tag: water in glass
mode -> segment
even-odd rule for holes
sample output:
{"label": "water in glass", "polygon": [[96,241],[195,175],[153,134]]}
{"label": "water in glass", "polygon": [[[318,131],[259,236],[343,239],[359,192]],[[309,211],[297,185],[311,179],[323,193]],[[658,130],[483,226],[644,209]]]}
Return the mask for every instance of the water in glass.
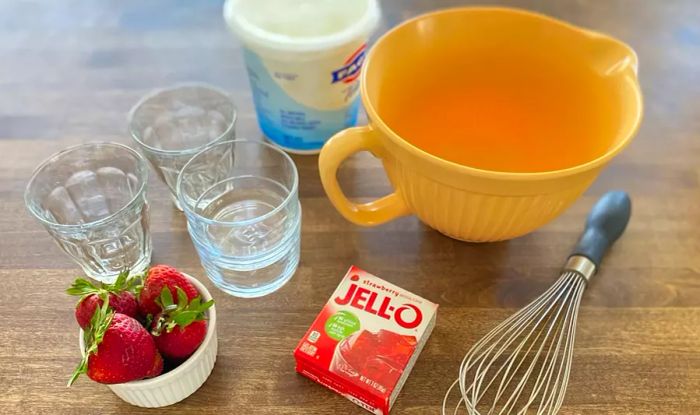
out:
{"label": "water in glass", "polygon": [[190,234],[208,275],[219,288],[233,295],[244,297],[256,297],[271,293],[286,283],[292,276],[299,262],[300,242],[301,208],[298,201],[296,170],[293,163],[286,154],[267,144],[253,141],[237,140],[218,144],[198,155],[184,168],[180,178],[180,199],[187,215]]}

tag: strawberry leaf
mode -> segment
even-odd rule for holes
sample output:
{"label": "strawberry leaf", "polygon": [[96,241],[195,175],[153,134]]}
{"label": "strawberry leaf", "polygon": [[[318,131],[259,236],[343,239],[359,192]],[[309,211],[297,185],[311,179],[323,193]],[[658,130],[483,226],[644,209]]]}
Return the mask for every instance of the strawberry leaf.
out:
{"label": "strawberry leaf", "polygon": [[[213,306],[214,304],[214,300],[212,299],[202,304],[198,307],[201,313],[202,313]],[[199,298],[198,296],[197,298]]]}
{"label": "strawberry leaf", "polygon": [[178,313],[172,317],[172,321],[177,325],[183,328],[187,326],[193,322],[197,320],[198,312],[194,311],[185,311]]}
{"label": "strawberry leaf", "polygon": [[161,307],[161,308],[165,309],[174,304],[172,294],[167,286],[164,286],[161,291],[159,298],[158,297],[157,302]]}
{"label": "strawberry leaf", "polygon": [[114,283],[110,284],[103,284],[103,288],[111,292],[118,293],[126,291],[130,292],[136,295],[138,295],[143,287],[143,275],[137,274],[130,275],[130,270],[127,268],[121,271]]}
{"label": "strawberry leaf", "polygon": [[70,387],[77,379],[80,375],[86,373],[87,371],[87,361],[88,361],[87,357],[83,357],[80,362],[79,364],[74,370],[67,384],[67,387]]}
{"label": "strawberry leaf", "polygon": [[101,287],[109,291],[116,292],[120,292],[125,290],[127,286],[129,273],[129,269],[127,268],[120,272],[116,280],[111,284],[103,284]]}
{"label": "strawberry leaf", "polygon": [[103,303],[101,307],[96,308],[91,320],[90,325],[84,330],[83,337],[85,346],[84,355],[68,382],[67,386],[71,386],[80,375],[87,372],[88,360],[91,354],[97,354],[98,346],[103,340],[104,336],[112,321],[114,314],[113,310],[109,306],[109,295],[105,293],[103,299]]}
{"label": "strawberry leaf", "polygon": [[186,294],[182,288],[178,286],[177,285],[176,290],[176,291],[178,299],[178,308],[185,308],[188,303],[188,298]]}
{"label": "strawberry leaf", "polygon": [[[163,328],[169,333],[177,326],[183,329],[192,323],[196,321],[206,320],[206,310],[213,306],[215,300],[210,300],[203,303],[199,295],[188,302],[186,294],[180,287],[176,287],[178,298],[178,302],[177,306],[169,306],[163,307],[163,311],[160,316],[158,323],[152,332],[155,336],[160,335]],[[163,298],[164,292],[160,294]]]}
{"label": "strawberry leaf", "polygon": [[148,270],[141,274],[136,274],[131,276],[127,289],[131,292],[138,297],[142,291]]}
{"label": "strawberry leaf", "polygon": [[90,353],[97,353],[97,347],[102,341],[106,332],[110,325],[114,315],[113,311],[109,306],[109,295],[104,295],[102,308],[96,309],[91,320],[90,329],[92,336],[91,342],[85,344],[90,346],[86,349]]}
{"label": "strawberry leaf", "polygon": [[128,280],[126,285],[125,290],[130,292],[137,296],[139,295],[143,287],[143,282],[141,276],[142,275],[133,275]]}
{"label": "strawberry leaf", "polygon": [[135,292],[137,284],[140,284],[140,280],[138,276],[129,276],[129,269],[124,269],[118,276],[114,283],[110,284],[103,283],[98,287],[88,280],[78,277],[66,291],[67,294],[81,297],[78,302],[78,304],[90,295],[95,294],[100,295],[102,299],[106,293],[112,293],[118,294],[125,291]]}
{"label": "strawberry leaf", "polygon": [[82,278],[77,278],[73,283],[66,291],[67,294],[71,295],[84,297],[90,294],[97,293],[101,290],[87,280]]}

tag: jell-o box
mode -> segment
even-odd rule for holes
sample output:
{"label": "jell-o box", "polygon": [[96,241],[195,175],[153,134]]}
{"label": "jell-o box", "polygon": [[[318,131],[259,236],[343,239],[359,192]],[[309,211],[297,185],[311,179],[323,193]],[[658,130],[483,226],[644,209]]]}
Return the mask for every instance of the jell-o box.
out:
{"label": "jell-o box", "polygon": [[299,344],[294,352],[297,372],[345,397],[360,406],[377,415],[388,414],[434,326],[438,305],[364,271],[352,265]]}

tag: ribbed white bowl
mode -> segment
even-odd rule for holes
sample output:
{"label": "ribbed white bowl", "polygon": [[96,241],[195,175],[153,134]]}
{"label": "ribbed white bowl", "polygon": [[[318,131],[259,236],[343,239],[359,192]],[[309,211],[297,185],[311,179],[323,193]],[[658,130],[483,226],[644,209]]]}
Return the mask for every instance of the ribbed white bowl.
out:
{"label": "ribbed white bowl", "polygon": [[[216,314],[215,305],[208,310],[207,334],[203,342],[194,354],[176,368],[167,373],[151,379],[142,380],[119,384],[107,385],[115,394],[125,401],[133,405],[151,408],[169,406],[186,398],[196,391],[206,380],[209,376],[215,364],[217,353]],[[205,302],[212,298],[209,292],[197,279],[185,274],[188,279],[193,283]],[[81,329],[80,334],[80,350],[84,353],[83,333]]]}

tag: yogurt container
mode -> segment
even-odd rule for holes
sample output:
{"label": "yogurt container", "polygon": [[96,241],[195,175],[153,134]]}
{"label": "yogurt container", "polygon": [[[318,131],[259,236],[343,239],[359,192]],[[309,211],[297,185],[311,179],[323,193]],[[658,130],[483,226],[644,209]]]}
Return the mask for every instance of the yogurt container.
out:
{"label": "yogurt container", "polygon": [[368,38],[380,19],[380,10],[377,0],[227,0],[224,6],[224,17],[230,29],[241,41],[260,129],[270,141],[289,152],[307,154],[318,153],[326,140],[339,131],[356,123],[359,106],[359,75],[365,57]]}

